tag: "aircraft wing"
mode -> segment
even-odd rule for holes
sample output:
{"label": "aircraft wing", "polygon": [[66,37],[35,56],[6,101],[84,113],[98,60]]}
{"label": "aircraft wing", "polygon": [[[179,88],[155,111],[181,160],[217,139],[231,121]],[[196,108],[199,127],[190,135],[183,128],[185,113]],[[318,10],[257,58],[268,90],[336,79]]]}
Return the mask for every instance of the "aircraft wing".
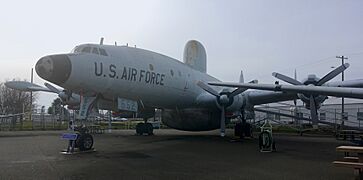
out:
{"label": "aircraft wing", "polygon": [[23,91],[37,91],[54,92],[54,91],[45,87],[40,86],[36,84],[24,81],[9,81],[3,84],[7,87],[18,90]]}
{"label": "aircraft wing", "polygon": [[363,88],[363,79],[356,79],[352,80],[338,81],[333,82],[329,82],[325,84],[324,85],[324,86],[335,87],[348,87],[359,88]]}
{"label": "aircraft wing", "polygon": [[247,91],[245,92],[248,97],[248,103],[250,103],[252,105],[256,105],[272,103],[277,102],[286,101],[290,100],[299,99],[296,93],[275,92],[270,91],[258,90],[254,90],[256,91]]}
{"label": "aircraft wing", "polygon": [[339,97],[356,98],[363,99],[363,89],[359,88],[337,87],[312,86],[300,85],[291,85],[269,84],[256,84],[244,83],[224,82],[210,82],[207,84],[216,86],[233,87],[239,87],[251,89],[255,89],[271,91],[280,92],[291,93],[314,94],[319,95],[323,95]]}

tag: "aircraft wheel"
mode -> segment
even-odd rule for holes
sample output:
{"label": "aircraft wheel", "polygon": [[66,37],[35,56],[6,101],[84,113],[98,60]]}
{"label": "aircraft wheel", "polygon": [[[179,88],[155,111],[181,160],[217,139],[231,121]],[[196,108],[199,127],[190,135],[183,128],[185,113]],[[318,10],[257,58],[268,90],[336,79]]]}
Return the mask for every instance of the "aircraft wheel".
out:
{"label": "aircraft wheel", "polygon": [[245,136],[248,137],[252,137],[252,128],[250,123],[246,123],[243,129],[244,133]]}
{"label": "aircraft wheel", "polygon": [[243,138],[242,129],[242,123],[238,122],[238,124],[237,122],[234,128],[234,135],[239,137],[242,138]]}
{"label": "aircraft wheel", "polygon": [[139,135],[147,134],[149,135],[153,135],[153,127],[151,123],[138,123],[136,127],[136,134]]}
{"label": "aircraft wheel", "polygon": [[82,134],[77,138],[76,143],[80,151],[84,151],[91,150],[93,146],[93,137],[89,134]]}
{"label": "aircraft wheel", "polygon": [[138,123],[136,126],[136,134],[138,135],[142,135],[144,132],[144,123]]}
{"label": "aircraft wheel", "polygon": [[145,123],[147,124],[143,124],[145,125],[145,129],[148,130],[145,132],[149,135],[153,135],[153,127],[151,123]]}

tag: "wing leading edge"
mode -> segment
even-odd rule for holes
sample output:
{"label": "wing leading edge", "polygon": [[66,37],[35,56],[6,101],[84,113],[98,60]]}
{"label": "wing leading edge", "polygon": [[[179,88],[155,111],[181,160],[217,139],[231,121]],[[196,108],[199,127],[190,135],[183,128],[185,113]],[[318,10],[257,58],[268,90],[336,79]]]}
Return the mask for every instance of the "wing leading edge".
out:
{"label": "wing leading edge", "polygon": [[340,97],[354,98],[363,99],[363,89],[358,88],[338,87],[313,86],[297,85],[291,85],[269,84],[256,84],[244,83],[224,82],[210,82],[207,84],[216,86],[233,87],[239,87],[251,89],[265,90],[270,91],[280,92],[291,93],[295,93],[323,95],[331,96]]}

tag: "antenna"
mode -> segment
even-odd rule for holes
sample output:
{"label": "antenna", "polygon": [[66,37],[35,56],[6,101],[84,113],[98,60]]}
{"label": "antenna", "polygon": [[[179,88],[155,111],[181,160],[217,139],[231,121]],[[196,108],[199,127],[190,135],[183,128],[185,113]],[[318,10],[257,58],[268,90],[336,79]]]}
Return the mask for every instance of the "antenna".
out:
{"label": "antenna", "polygon": [[136,45],[133,46],[136,48]]}
{"label": "antenna", "polygon": [[104,38],[102,36],[100,40],[100,45],[103,45]]}
{"label": "antenna", "polygon": [[295,68],[294,73],[294,79],[297,80],[297,73]]}
{"label": "antenna", "polygon": [[117,46],[117,42],[115,40],[115,46]]}
{"label": "antenna", "polygon": [[[297,109],[296,108],[297,104],[297,100],[295,98],[293,101],[295,108],[295,112]],[[297,72],[295,67],[294,74],[294,79],[297,80]]]}
{"label": "antenna", "polygon": [[128,43],[126,45],[128,48]]}

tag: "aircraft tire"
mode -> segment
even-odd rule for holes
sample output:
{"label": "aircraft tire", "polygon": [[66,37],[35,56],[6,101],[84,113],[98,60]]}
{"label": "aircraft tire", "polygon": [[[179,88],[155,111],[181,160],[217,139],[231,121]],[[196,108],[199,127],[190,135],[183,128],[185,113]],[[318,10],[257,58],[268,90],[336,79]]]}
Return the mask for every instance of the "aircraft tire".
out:
{"label": "aircraft tire", "polygon": [[91,150],[93,146],[93,141],[94,143],[92,135],[85,133],[87,134],[81,134],[77,140],[76,139],[76,144],[77,144],[80,151],[84,151]]}
{"label": "aircraft tire", "polygon": [[238,124],[237,122],[234,128],[234,135],[239,137],[242,138],[243,138],[242,129],[242,123],[238,122]]}
{"label": "aircraft tire", "polygon": [[151,123],[138,123],[136,127],[136,134],[139,135],[147,134],[148,135],[153,135],[153,127]]}
{"label": "aircraft tire", "polygon": [[243,126],[244,135],[247,137],[252,137],[252,128],[250,123],[246,123],[244,127]]}
{"label": "aircraft tire", "polygon": [[136,126],[136,134],[138,135],[142,135],[144,132],[144,123],[138,123]]}
{"label": "aircraft tire", "polygon": [[149,135],[153,135],[153,127],[151,123],[146,123],[145,126],[146,131],[147,129],[146,133]]}

